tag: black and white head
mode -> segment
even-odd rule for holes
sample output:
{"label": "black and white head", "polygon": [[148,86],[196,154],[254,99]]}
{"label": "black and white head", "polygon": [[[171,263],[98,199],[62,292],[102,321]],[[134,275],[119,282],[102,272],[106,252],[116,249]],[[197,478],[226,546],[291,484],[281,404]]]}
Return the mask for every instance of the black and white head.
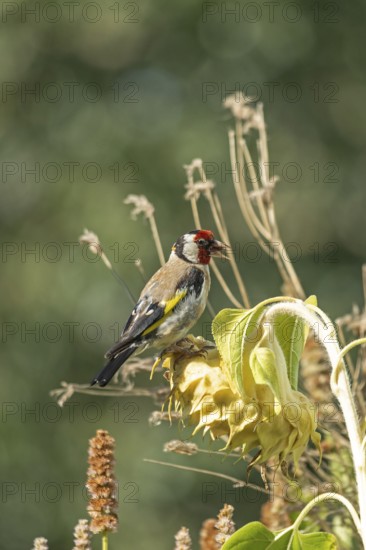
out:
{"label": "black and white head", "polygon": [[212,256],[226,257],[225,253],[228,249],[227,245],[215,239],[212,231],[198,229],[185,234],[178,239],[172,248],[172,254],[174,254],[180,258],[190,263],[195,264],[208,265]]}

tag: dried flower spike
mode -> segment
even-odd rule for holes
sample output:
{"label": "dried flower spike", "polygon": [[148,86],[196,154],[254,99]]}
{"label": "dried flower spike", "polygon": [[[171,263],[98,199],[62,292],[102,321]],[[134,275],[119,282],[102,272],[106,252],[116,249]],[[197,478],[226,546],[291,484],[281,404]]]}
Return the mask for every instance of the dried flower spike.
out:
{"label": "dried flower spike", "polygon": [[49,548],[47,539],[43,538],[44,537],[40,537],[35,539],[34,538],[33,549],[34,550],[48,550]]}
{"label": "dried flower spike", "polygon": [[85,519],[80,519],[75,527],[74,532],[74,545],[73,550],[91,550],[91,535],[89,527],[89,522]]}
{"label": "dried flower spike", "polygon": [[218,519],[215,526],[218,532],[216,539],[220,547],[228,540],[235,531],[235,524],[232,519],[233,517],[234,507],[230,505],[225,504],[218,514]]}
{"label": "dried flower spike", "polygon": [[218,533],[217,529],[215,525],[217,520],[212,518],[208,518],[210,519],[205,520],[201,527],[200,534],[199,544],[201,550],[219,550],[219,545],[217,541],[216,542],[216,537]]}
{"label": "dried flower spike", "polygon": [[176,533],[175,538],[175,550],[191,550],[192,546],[192,543],[189,531],[190,530],[185,527],[183,527]]}
{"label": "dried flower spike", "polygon": [[97,430],[96,436],[90,440],[89,451],[89,460],[88,477],[86,485],[89,495],[88,511],[92,519],[90,525],[90,531],[95,534],[100,533],[115,532],[118,526],[117,505],[117,485],[114,473],[114,453],[115,441],[106,430]]}

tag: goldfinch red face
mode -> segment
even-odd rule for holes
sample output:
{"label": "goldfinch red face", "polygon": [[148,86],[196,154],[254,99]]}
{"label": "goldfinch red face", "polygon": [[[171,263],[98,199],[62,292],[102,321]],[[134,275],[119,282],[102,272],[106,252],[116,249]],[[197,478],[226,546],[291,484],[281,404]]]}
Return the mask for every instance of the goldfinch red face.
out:
{"label": "goldfinch red face", "polygon": [[228,246],[221,242],[215,239],[213,233],[208,230],[195,230],[184,235],[177,240],[172,249],[175,254],[182,259],[190,263],[208,265],[212,256],[216,256],[226,258],[226,253],[228,250]]}

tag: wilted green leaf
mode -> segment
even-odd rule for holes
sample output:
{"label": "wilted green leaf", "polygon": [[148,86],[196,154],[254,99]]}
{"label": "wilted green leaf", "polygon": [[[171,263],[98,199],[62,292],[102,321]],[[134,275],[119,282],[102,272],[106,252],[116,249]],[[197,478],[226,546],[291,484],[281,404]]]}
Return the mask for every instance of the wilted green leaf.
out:
{"label": "wilted green leaf", "polygon": [[255,396],[255,383],[251,372],[249,368],[245,369],[245,364],[249,365],[249,362],[245,363],[246,359],[249,359],[249,353],[261,338],[261,331],[259,331],[257,321],[261,312],[256,310],[223,309],[215,318],[213,322],[212,329],[214,338],[227,370],[228,377],[236,385],[232,389],[243,395],[254,398]]}
{"label": "wilted green leaf", "polygon": [[[212,327],[213,335],[218,348],[227,366],[228,374],[236,383],[235,390],[250,397],[255,397],[254,385],[250,370],[246,368],[249,364],[251,354],[263,336],[264,328],[262,323],[258,322],[267,307],[273,304],[283,301],[294,301],[294,299],[281,297],[277,297],[263,301],[250,310],[224,309],[215,317]],[[293,389],[297,390],[298,380],[298,373],[300,360],[308,334],[308,327],[298,316],[278,313],[274,321],[274,335],[282,351],[286,365],[288,379]],[[316,296],[310,296],[304,303],[317,305]],[[282,372],[277,374],[281,376]]]}
{"label": "wilted green leaf", "polygon": [[278,372],[276,366],[276,359],[274,353],[269,348],[260,347],[252,353],[250,360],[250,366],[255,380],[257,384],[264,384],[268,385],[279,402],[282,402],[282,399],[280,387],[278,379]]}
{"label": "wilted green leaf", "polygon": [[[297,390],[298,384],[298,379],[299,363],[309,331],[308,327],[303,320],[296,316],[286,315],[285,314],[276,316],[275,323],[275,332],[285,357],[289,380],[292,388]],[[312,295],[305,302],[306,304],[317,305],[316,297]]]}

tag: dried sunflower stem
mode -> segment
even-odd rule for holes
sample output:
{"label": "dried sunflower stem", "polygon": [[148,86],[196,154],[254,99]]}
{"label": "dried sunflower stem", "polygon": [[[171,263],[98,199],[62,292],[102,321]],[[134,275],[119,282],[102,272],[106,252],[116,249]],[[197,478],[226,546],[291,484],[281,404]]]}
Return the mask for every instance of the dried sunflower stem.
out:
{"label": "dried sunflower stem", "polygon": [[[293,301],[283,302],[270,306],[265,314],[268,320],[281,313],[300,316],[316,333],[319,340],[327,351],[332,369],[330,384],[333,393],[338,400],[344,417],[350,444],[356,479],[360,514],[359,518],[350,502],[343,497],[338,498],[348,509],[352,515],[361,538],[366,550],[366,459],[361,427],[359,422],[355,404],[343,356],[357,345],[366,344],[366,338],[356,340],[341,350],[337,340],[334,326],[326,314],[317,307],[309,304],[307,308],[302,302],[295,300]],[[327,499],[323,494],[316,498]]]}
{"label": "dried sunflower stem", "polygon": [[296,531],[299,529],[302,522],[306,517],[313,507],[322,502],[328,500],[337,500],[346,507],[350,514],[358,531],[361,536],[361,527],[360,520],[356,511],[350,502],[342,495],[336,493],[330,492],[332,493],[323,493],[317,496],[313,499],[305,506],[296,519],[293,525],[292,525],[277,535],[274,540],[281,537],[285,532],[289,531],[293,531],[293,534],[289,542],[289,548],[292,541]]}

